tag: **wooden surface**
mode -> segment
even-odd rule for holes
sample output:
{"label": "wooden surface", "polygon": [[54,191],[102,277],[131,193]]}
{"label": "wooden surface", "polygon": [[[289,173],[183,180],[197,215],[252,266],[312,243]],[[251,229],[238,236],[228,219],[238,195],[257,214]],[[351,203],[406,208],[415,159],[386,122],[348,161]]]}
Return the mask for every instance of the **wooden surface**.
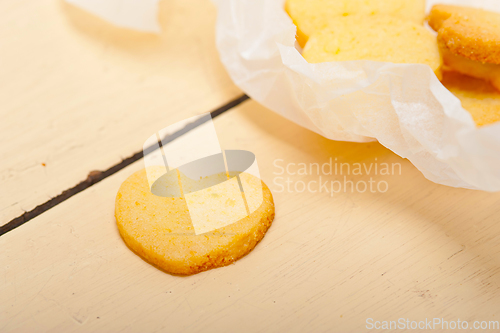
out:
{"label": "wooden surface", "polygon": [[[178,332],[356,332],[365,331],[365,319],[385,320],[439,318],[447,320],[499,320],[500,298],[500,195],[444,187],[427,181],[412,165],[376,143],[360,144],[329,141],[289,122],[250,100],[217,118],[215,122],[221,144],[225,148],[248,149],[256,154],[263,178],[273,192],[276,205],[276,219],[265,237],[252,253],[232,265],[187,277],[171,276],[144,262],[127,248],[119,236],[113,215],[114,199],[119,186],[129,175],[144,166],[140,161],[84,191],[22,226],[0,237],[0,332],[46,331],[57,332],[92,331],[151,332],[159,331]],[[276,185],[279,169],[273,164],[324,163],[336,158],[338,163],[400,163],[402,171],[390,176],[372,175],[375,181],[386,181],[390,187],[386,193],[289,193]],[[318,181],[318,175],[289,175],[291,181]],[[358,182],[370,178],[366,174],[348,176],[348,180]],[[327,176],[322,181],[339,180],[339,176]]]}
{"label": "wooden surface", "polygon": [[[291,123],[250,100],[216,118],[215,123],[223,149],[247,149],[256,154],[263,179],[273,191],[277,216],[267,235],[251,254],[229,266],[187,277],[171,276],[154,268],[131,252],[119,236],[113,215],[115,195],[122,181],[144,165],[142,159],[0,237],[0,332],[156,332],[364,332],[367,318],[381,321],[407,319],[414,321],[437,318],[453,321],[500,321],[500,195],[445,187],[429,182],[409,163],[376,143],[358,144],[329,141]],[[214,45],[215,7],[207,0],[170,0],[161,2],[162,36],[143,34],[115,28],[59,0],[5,0],[0,2],[0,141],[0,226],[85,179],[90,171],[106,169],[141,149],[145,139],[161,128],[194,115],[219,107],[242,94],[231,82],[220,63]],[[346,181],[387,182],[389,191],[383,193],[357,192],[335,193],[317,192],[317,182],[344,181],[341,175],[297,174],[299,163],[325,163],[331,160],[338,165],[400,163],[401,173],[387,175],[350,172]],[[296,193],[294,184],[312,184],[312,192]],[[279,175],[278,166],[290,165],[292,174]],[[292,189],[283,191],[281,177],[290,178]]]}
{"label": "wooden surface", "polygon": [[84,180],[91,170],[105,170],[140,150],[145,139],[157,130],[193,115],[213,110],[243,94],[232,83],[219,61],[214,39],[216,8],[209,0],[170,0],[161,2],[160,20],[163,32],[159,36],[116,28],[60,0],[2,0],[0,4],[0,143],[0,226]]}

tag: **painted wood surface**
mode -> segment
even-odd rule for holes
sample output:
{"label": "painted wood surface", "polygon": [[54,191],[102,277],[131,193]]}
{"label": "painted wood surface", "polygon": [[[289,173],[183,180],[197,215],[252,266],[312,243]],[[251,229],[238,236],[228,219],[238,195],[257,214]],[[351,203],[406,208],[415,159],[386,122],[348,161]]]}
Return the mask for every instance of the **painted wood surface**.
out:
{"label": "painted wood surface", "polygon": [[[224,149],[248,149],[256,154],[263,178],[273,192],[276,205],[276,218],[268,233],[254,251],[232,265],[187,277],[171,276],[146,263],[129,250],[119,236],[113,215],[115,195],[122,181],[144,165],[140,161],[84,191],[22,226],[0,237],[0,332],[44,331],[199,332],[358,332],[366,331],[366,320],[420,320],[442,318],[448,321],[499,321],[500,299],[500,195],[445,187],[428,182],[412,165],[376,143],[361,144],[329,141],[289,122],[250,100],[214,120],[221,144]],[[330,185],[336,181],[342,182],[388,184],[387,191],[343,192],[332,194]],[[314,165],[331,162],[333,166],[344,163],[344,174],[330,175],[327,167],[318,175]],[[291,190],[282,190],[280,177],[289,178]],[[394,174],[385,175],[383,163],[396,166]],[[299,163],[312,164],[313,172],[301,170]],[[320,176],[330,192],[318,191]],[[368,172],[370,165],[379,165],[378,173]],[[358,175],[356,162],[367,167]],[[283,166],[289,166],[289,174],[280,174]],[[311,187],[301,193],[301,182]]]}
{"label": "painted wood surface", "polygon": [[161,35],[141,33],[115,27],[60,0],[5,0],[0,2],[0,150],[0,226],[19,216],[86,179],[90,171],[105,170],[142,149],[143,140],[159,129],[193,115],[213,110],[243,94],[234,86],[220,62],[215,46],[215,7],[209,0],[170,0],[161,2],[160,19],[162,30]]}

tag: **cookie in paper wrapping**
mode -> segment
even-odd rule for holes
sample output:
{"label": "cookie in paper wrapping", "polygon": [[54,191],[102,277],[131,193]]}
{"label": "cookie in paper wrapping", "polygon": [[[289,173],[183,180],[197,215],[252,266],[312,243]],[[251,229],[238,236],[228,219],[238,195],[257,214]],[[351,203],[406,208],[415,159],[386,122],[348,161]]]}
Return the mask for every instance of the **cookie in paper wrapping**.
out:
{"label": "cookie in paper wrapping", "polygon": [[438,41],[445,65],[455,71],[478,78],[488,80],[500,91],[500,14],[479,9],[465,7],[446,5],[435,5],[428,18],[429,24],[434,30],[438,32]]}
{"label": "cookie in paper wrapping", "polygon": [[[429,67],[421,64],[399,64],[371,61],[337,61],[311,64],[306,61],[296,46],[296,27],[285,11],[283,0],[215,0],[218,6],[217,43],[222,62],[236,85],[255,100],[277,113],[329,139],[362,142],[376,140],[397,154],[409,160],[431,181],[448,186],[494,191],[500,191],[500,121],[492,125],[478,128],[469,113],[461,105],[460,100],[444,87]],[[476,4],[495,10],[497,0],[475,0]]]}
{"label": "cookie in paper wrapping", "polygon": [[462,105],[472,116],[478,126],[485,126],[500,121],[500,93],[496,91],[496,89],[486,81],[470,77],[454,72],[450,72],[444,71],[442,84],[461,100]]}
{"label": "cookie in paper wrapping", "polygon": [[327,28],[313,34],[304,48],[302,55],[309,63],[315,63],[335,61],[366,60],[399,63],[414,63],[427,64],[440,78],[441,59],[434,35],[423,27],[411,22],[404,21],[388,16],[369,17],[361,16],[351,16],[337,19]]}
{"label": "cookie in paper wrapping", "polygon": [[285,8],[288,13],[297,27],[297,39],[300,45],[304,46],[312,34],[317,31],[325,28],[338,17],[343,17],[355,15],[363,15],[367,16],[380,15],[389,15],[418,24],[422,24],[425,19],[425,0],[287,0]]}

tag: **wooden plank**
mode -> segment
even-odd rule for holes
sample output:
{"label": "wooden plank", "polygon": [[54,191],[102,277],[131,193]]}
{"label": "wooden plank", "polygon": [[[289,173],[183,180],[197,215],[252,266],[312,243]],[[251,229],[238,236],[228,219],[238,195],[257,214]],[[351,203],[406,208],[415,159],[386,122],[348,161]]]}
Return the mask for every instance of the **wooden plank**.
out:
{"label": "wooden plank", "polygon": [[[274,193],[277,216],[267,235],[254,251],[233,265],[187,277],[171,276],[147,264],[129,250],[120,238],[113,218],[114,198],[119,186],[131,173],[143,167],[142,160],[127,168],[0,238],[0,332],[37,330],[74,332],[79,331],[184,331],[233,332],[237,331],[294,332],[310,331],[357,332],[365,329],[366,319],[383,320],[442,318],[448,321],[497,321],[500,307],[500,252],[499,195],[445,187],[428,182],[412,165],[376,143],[361,144],[330,141],[295,125],[251,101],[217,118],[215,122],[221,144],[226,149],[246,149],[255,153],[264,179]],[[290,165],[290,173],[297,173],[299,163],[327,163],[331,158],[338,163],[348,163],[353,169],[356,163],[379,163],[379,174],[345,175],[351,182],[386,181],[389,187],[386,193],[321,193],[281,191],[278,165]],[[314,173],[306,175],[286,175],[293,183],[319,181],[319,176]],[[401,164],[401,174],[381,175],[382,163]],[[321,174],[321,181],[342,180],[342,176]]]}
{"label": "wooden plank", "polygon": [[216,109],[243,94],[233,84],[219,61],[214,36],[216,9],[208,0],[171,0],[162,2],[160,19],[163,31],[159,36],[116,28],[101,20],[62,1],[6,0],[0,2],[0,114],[2,118],[0,125],[0,226],[84,180],[91,170],[105,170],[142,149],[144,139],[159,129],[193,115]]}

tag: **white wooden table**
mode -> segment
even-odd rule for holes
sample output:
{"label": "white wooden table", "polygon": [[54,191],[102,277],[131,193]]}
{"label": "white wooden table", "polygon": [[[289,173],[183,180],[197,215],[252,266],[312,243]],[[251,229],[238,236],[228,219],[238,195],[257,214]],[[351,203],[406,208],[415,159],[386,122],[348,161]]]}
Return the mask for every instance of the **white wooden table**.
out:
{"label": "white wooden table", "polygon": [[208,0],[170,0],[162,2],[161,17],[163,33],[159,36],[116,28],[60,0],[27,1],[5,0],[0,2],[0,81],[0,110],[2,117],[0,124],[0,189],[0,226],[56,196],[86,179],[90,171],[99,170],[104,171],[140,150],[146,138],[160,128],[197,114],[213,110],[242,95],[241,91],[234,86],[219,61],[214,40],[215,8]]}
{"label": "white wooden table", "polygon": [[[249,100],[217,117],[214,121],[223,149],[248,149],[256,154],[264,182],[272,189],[276,205],[276,219],[265,237],[252,253],[232,265],[187,277],[172,276],[158,270],[129,251],[118,234],[113,214],[115,195],[122,181],[145,165],[141,159],[0,236],[0,332],[118,332],[238,332],[367,332],[366,319],[396,321],[401,318],[413,321],[438,318],[450,321],[500,321],[500,195],[440,186],[429,182],[409,163],[376,143],[361,144],[329,141],[294,124]],[[219,61],[214,45],[215,10],[208,0],[179,0],[162,3],[162,35],[158,37],[117,29],[60,1],[6,0],[0,3],[0,99],[1,111],[0,225],[8,222],[84,180],[91,170],[107,170],[141,150],[144,140],[158,129],[190,116],[216,109],[243,95],[230,81]],[[278,165],[290,165],[293,174],[299,163],[326,163],[331,158],[339,163],[399,163],[402,171],[392,175],[349,175],[348,181],[386,181],[390,188],[384,193],[340,193],[281,191],[281,177],[307,184],[319,180],[318,175],[279,175]],[[341,177],[322,175],[322,181],[336,181]]]}

